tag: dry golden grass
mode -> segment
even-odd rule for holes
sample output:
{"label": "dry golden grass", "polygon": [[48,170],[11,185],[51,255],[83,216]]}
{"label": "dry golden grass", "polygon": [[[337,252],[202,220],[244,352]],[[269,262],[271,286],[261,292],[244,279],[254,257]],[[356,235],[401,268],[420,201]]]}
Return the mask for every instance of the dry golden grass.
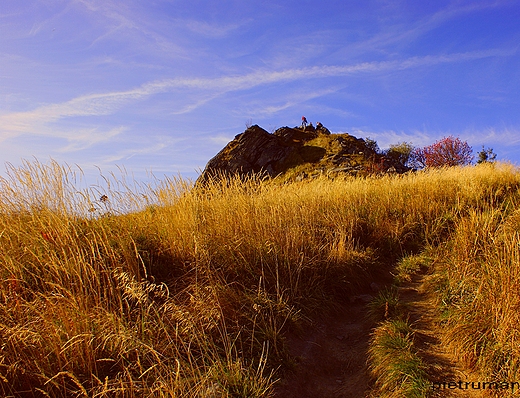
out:
{"label": "dry golden grass", "polygon": [[[452,239],[439,249],[433,286],[437,291],[439,304],[443,310],[445,333],[445,339],[467,366],[480,374],[483,381],[518,382],[520,373],[520,229],[519,197],[517,193],[501,203],[497,202],[488,204],[481,209],[473,210],[458,224]],[[518,396],[509,392],[500,391],[499,397]]]}
{"label": "dry golden grass", "polygon": [[[516,274],[509,268],[518,266],[518,253],[508,231],[517,230],[512,207],[517,202],[520,177],[516,169],[506,164],[430,171],[404,176],[357,179],[317,179],[284,185],[276,181],[234,180],[197,189],[181,179],[166,180],[151,188],[107,178],[107,190],[77,190],[82,173],[52,162],[47,166],[34,161],[18,169],[11,167],[7,178],[0,180],[0,336],[0,394],[22,396],[165,397],[267,397],[278,374],[277,369],[287,361],[283,332],[320,308],[341,303],[352,291],[365,289],[372,280],[390,271],[391,264],[406,253],[417,252],[424,246],[445,243],[453,234],[456,247],[463,245],[471,256],[484,244],[488,259],[502,264],[479,267],[489,272],[481,279],[471,273],[477,264],[465,259],[463,278],[486,309],[480,312],[478,323],[494,328],[486,339],[516,336],[517,330],[512,313],[517,301],[500,302],[515,292]],[[518,358],[516,339],[500,343]],[[484,222],[483,243],[471,235],[471,228],[480,228]],[[464,282],[458,282],[456,289],[464,288]],[[498,320],[510,316],[504,325]],[[484,293],[496,295],[491,301]]]}

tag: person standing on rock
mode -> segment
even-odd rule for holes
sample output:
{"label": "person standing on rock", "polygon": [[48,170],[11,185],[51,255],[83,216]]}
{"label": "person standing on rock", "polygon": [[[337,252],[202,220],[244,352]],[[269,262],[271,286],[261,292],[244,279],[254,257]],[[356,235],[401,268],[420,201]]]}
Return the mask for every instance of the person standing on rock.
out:
{"label": "person standing on rock", "polygon": [[302,129],[304,129],[304,131],[308,123],[306,117],[304,116],[302,116]]}

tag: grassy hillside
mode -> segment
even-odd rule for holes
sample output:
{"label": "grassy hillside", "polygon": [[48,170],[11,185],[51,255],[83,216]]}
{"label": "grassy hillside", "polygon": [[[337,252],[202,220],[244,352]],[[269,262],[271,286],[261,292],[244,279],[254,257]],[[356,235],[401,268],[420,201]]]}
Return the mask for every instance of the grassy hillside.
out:
{"label": "grassy hillside", "polygon": [[[72,170],[55,164],[28,163],[22,169],[11,169],[9,178],[0,180],[0,395],[27,396],[165,397],[190,396],[268,397],[273,384],[292,363],[284,343],[284,333],[290,328],[298,328],[317,311],[336,305],[348,305],[348,297],[390,274],[400,257],[427,249],[438,254],[430,269],[434,272],[432,288],[439,296],[439,312],[445,319],[445,338],[470,364],[502,379],[515,379],[520,358],[519,291],[520,174],[513,166],[502,164],[438,170],[405,175],[370,178],[316,178],[293,183],[270,181],[236,181],[195,191],[183,180],[166,180],[154,188],[135,187],[122,194],[128,183],[112,183],[108,192],[76,191]],[[120,208],[133,210],[122,215],[114,211]]]}

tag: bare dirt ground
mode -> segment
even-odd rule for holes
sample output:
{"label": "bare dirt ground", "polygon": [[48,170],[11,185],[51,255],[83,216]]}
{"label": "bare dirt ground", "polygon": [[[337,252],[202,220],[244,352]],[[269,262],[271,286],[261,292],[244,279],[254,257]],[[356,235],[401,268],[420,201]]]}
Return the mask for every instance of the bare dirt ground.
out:
{"label": "bare dirt ground", "polygon": [[344,398],[360,398],[365,396],[370,387],[370,381],[367,371],[367,352],[372,324],[366,317],[366,302],[358,298],[354,303],[348,303],[343,309],[316,319],[311,326],[297,335],[288,336],[288,343],[291,355],[297,357],[297,364],[294,371],[288,374],[286,379],[279,383],[275,391],[275,398]]}
{"label": "bare dirt ground", "polygon": [[[285,378],[277,384],[274,393],[274,398],[359,398],[368,397],[374,382],[368,373],[367,354],[371,331],[375,325],[366,317],[368,295],[360,295],[354,303],[346,304],[343,309],[332,314],[323,315],[313,321],[311,326],[299,333],[288,336],[290,354],[297,358],[295,369],[287,374]],[[455,355],[442,344],[439,338],[441,327],[435,317],[435,305],[432,299],[423,288],[424,277],[420,276],[410,283],[400,289],[401,302],[406,305],[415,330],[415,342],[420,356],[428,367],[428,376],[432,383],[478,381],[479,377],[465,369],[458,361]],[[433,388],[437,384],[432,385],[432,397],[459,398],[464,397],[483,398],[482,391],[466,389]]]}

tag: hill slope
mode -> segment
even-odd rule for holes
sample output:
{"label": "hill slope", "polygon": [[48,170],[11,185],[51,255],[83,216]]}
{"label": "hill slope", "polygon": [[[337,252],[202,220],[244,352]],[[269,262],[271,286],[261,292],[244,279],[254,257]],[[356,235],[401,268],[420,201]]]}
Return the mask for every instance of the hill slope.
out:
{"label": "hill slope", "polygon": [[[434,382],[446,382],[421,354],[429,336],[438,336],[443,346],[458,353],[463,365],[481,376],[482,381],[516,381],[520,375],[519,287],[520,283],[520,172],[509,165],[486,165],[365,178],[316,178],[280,184],[274,179],[230,179],[228,184],[209,184],[201,191],[171,180],[145,194],[130,193],[132,202],[140,201],[139,211],[114,216],[111,209],[126,200],[118,190],[102,191],[103,214],[89,212],[96,199],[72,186],[71,168],[30,164],[0,180],[0,334],[1,338],[0,389],[1,396],[194,397],[270,397],[277,383],[281,390],[295,388],[315,377],[328,382],[321,396],[344,396],[355,381],[361,398],[372,384],[389,393],[372,395],[427,397]],[[395,275],[405,282],[417,268],[430,275],[431,309],[440,320],[432,335],[426,318],[416,325],[405,323],[418,314],[397,303],[384,287]],[[360,322],[367,302],[382,323],[370,334]],[[418,391],[416,395],[394,394],[395,386]],[[397,290],[405,304],[421,299]],[[313,360],[320,354],[324,368],[317,369]],[[353,353],[370,362],[348,359]],[[417,379],[408,378],[411,364]],[[332,351],[340,356],[324,358]]]}

